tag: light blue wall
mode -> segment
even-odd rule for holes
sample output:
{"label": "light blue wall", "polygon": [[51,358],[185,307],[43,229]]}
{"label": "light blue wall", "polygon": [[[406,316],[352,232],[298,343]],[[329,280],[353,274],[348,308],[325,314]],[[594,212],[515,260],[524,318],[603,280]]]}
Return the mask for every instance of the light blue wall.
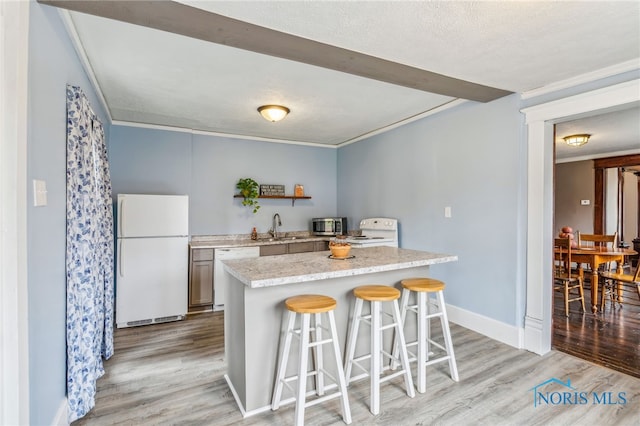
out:
{"label": "light blue wall", "polygon": [[[31,1],[29,31],[29,72],[27,180],[28,184],[27,231],[28,265],[28,300],[30,415],[31,424],[38,425],[51,424],[66,394],[66,336],[65,332],[66,290],[65,265],[66,235],[66,83],[77,85],[84,90],[94,109],[108,129],[108,121],[83,71],[56,9]],[[48,205],[43,207],[33,207],[32,179],[46,180]]]}
{"label": "light blue wall", "polygon": [[[525,138],[523,131],[523,118],[519,111],[519,95],[512,95],[487,104],[468,102],[454,109],[415,122],[339,149],[338,157],[338,213],[354,221],[373,216],[387,216],[399,219],[401,247],[455,254],[459,256],[459,262],[434,266],[431,273],[447,282],[446,298],[448,303],[511,325],[521,325],[524,308],[524,281],[522,267],[523,258],[518,249],[525,213],[523,200],[526,178]],[[452,218],[444,218],[445,206],[452,208]]]}
{"label": "light blue wall", "polygon": [[[526,172],[525,127],[518,109],[637,77],[638,71],[521,102],[516,94],[487,104],[470,103],[337,150],[116,126],[107,134],[114,192],[163,193],[188,193],[191,197],[191,235],[248,233],[253,226],[266,233],[275,212],[281,213],[285,230],[308,229],[310,217],[347,215],[353,228],[361,218],[372,216],[393,216],[400,220],[400,243],[404,247],[458,254],[460,261],[432,267],[433,275],[447,281],[447,303],[509,324],[521,326],[524,309],[524,255],[526,223]],[[47,182],[49,206],[36,208],[28,205],[28,259],[30,412],[32,424],[50,424],[65,396],[66,347],[65,342],[65,84],[80,85],[105,124],[106,116],[88,82],[55,9],[31,1],[29,68],[28,198],[32,201],[31,180],[40,178]],[[261,200],[262,208],[256,216],[232,197],[238,177],[252,177],[262,183],[285,184],[289,193],[294,183],[303,183],[312,200],[296,202],[295,208],[287,200]],[[444,219],[444,206],[452,206],[453,218]]]}
{"label": "light blue wall", "polygon": [[[151,193],[188,194],[190,198],[190,235],[249,234],[253,226],[263,234],[271,227],[272,216],[277,212],[282,216],[282,231],[310,230],[310,218],[318,216],[334,216],[336,212],[336,166],[337,150],[289,144],[280,144],[171,131],[121,126],[112,126],[109,154],[114,193]],[[254,215],[250,209],[241,205],[241,199],[233,198],[236,183],[240,177],[251,177],[261,184],[284,184],[287,194],[292,194],[294,184],[303,184],[306,194],[312,196],[312,200],[297,200],[293,208],[290,200],[277,200],[259,199],[261,209]]]}

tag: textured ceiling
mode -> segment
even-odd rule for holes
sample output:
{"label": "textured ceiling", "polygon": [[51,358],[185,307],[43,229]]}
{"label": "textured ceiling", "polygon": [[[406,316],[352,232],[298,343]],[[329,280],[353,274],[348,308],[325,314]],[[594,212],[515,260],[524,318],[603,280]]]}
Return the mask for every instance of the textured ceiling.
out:
{"label": "textured ceiling", "polygon": [[[633,153],[640,153],[640,108],[636,107],[620,111],[612,112],[556,124],[556,159],[560,161],[568,159],[585,158],[594,158],[606,156],[606,153],[622,153],[626,152]],[[590,134],[591,136],[587,144],[580,147],[572,147],[567,145],[562,138],[574,134]]]}
{"label": "textured ceiling", "polygon": [[182,3],[245,21],[341,47],[365,53],[461,79],[518,92],[523,92],[594,70],[640,57],[640,3],[608,1],[601,2],[517,1],[383,1],[379,2],[343,1],[286,1],[282,2],[268,1],[182,1]]}
{"label": "textured ceiling", "polygon": [[[333,145],[338,145],[422,116],[456,103],[457,97],[439,95],[314,66],[195,39],[171,33],[71,11],[72,24],[114,120],[168,126],[274,140]],[[192,1],[183,3],[204,10],[331,45],[475,83],[515,92],[523,92],[629,61],[640,61],[640,2],[445,2],[263,1],[249,2]],[[280,123],[266,122],[256,111],[258,106],[271,103],[286,105],[292,113]]]}

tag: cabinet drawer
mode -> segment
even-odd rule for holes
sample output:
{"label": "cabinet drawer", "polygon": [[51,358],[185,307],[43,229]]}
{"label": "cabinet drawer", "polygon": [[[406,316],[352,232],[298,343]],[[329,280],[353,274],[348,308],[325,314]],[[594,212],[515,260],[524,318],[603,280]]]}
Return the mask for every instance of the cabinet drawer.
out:
{"label": "cabinet drawer", "polygon": [[192,252],[192,261],[202,261],[213,260],[214,256],[214,250],[212,249],[193,249]]}
{"label": "cabinet drawer", "polygon": [[329,250],[329,242],[327,241],[316,241],[314,251],[325,251]]}
{"label": "cabinet drawer", "polygon": [[313,252],[315,249],[315,245],[313,241],[309,242],[293,243],[288,243],[288,253],[290,254],[308,252]]}
{"label": "cabinet drawer", "polygon": [[273,245],[268,245],[260,246],[260,256],[267,256],[276,255],[287,254],[287,244],[277,244]]}

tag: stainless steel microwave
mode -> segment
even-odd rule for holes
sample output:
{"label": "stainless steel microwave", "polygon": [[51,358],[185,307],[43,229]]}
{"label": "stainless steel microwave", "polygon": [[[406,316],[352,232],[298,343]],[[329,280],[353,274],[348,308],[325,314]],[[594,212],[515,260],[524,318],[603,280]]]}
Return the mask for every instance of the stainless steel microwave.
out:
{"label": "stainless steel microwave", "polygon": [[347,217],[331,217],[329,218],[312,218],[312,230],[314,235],[325,235],[329,236],[338,235],[347,235]]}

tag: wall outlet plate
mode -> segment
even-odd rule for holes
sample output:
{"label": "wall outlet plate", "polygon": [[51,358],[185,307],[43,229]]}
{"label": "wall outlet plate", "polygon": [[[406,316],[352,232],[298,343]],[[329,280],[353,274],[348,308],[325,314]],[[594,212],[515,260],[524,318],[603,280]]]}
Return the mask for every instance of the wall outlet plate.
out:
{"label": "wall outlet plate", "polygon": [[33,189],[34,207],[44,206],[48,205],[47,204],[47,196],[46,181],[42,180],[38,180],[34,179],[33,182]]}
{"label": "wall outlet plate", "polygon": [[581,200],[581,205],[586,206],[586,205],[590,205],[590,200],[586,199],[588,200]]}

